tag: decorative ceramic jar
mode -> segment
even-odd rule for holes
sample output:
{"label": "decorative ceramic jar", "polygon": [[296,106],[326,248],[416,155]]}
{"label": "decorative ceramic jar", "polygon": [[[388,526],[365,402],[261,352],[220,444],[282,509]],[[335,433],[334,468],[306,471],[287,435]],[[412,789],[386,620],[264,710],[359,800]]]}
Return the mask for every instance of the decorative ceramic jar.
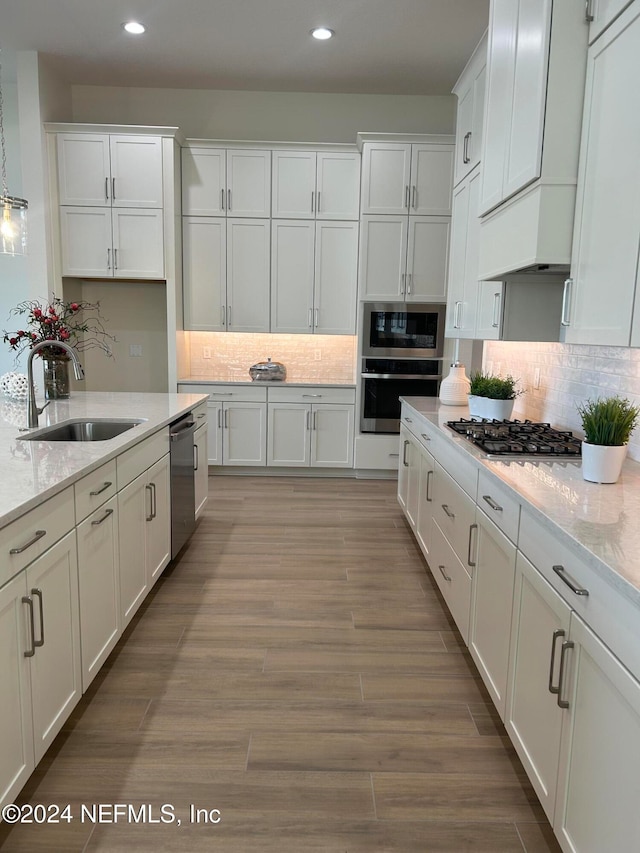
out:
{"label": "decorative ceramic jar", "polygon": [[484,419],[493,420],[510,420],[514,405],[514,399],[497,399],[486,397],[475,396],[470,394],[468,397],[468,402],[470,417],[475,420],[480,420]]}
{"label": "decorative ceramic jar", "polygon": [[439,399],[442,404],[455,406],[466,405],[468,400],[470,381],[465,372],[465,365],[457,361],[451,364],[449,375],[441,381],[439,395]]}
{"label": "decorative ceramic jar", "polygon": [[595,483],[608,484],[617,482],[620,476],[623,464],[627,454],[628,445],[611,446],[599,445],[582,442],[582,471],[584,480]]}

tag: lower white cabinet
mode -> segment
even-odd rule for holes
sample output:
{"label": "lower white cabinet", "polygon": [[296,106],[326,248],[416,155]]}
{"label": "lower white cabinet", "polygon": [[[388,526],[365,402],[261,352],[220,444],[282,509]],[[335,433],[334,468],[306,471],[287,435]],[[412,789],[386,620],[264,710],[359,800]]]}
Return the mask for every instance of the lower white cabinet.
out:
{"label": "lower white cabinet", "polygon": [[267,408],[266,403],[239,400],[234,402],[218,401],[211,401],[208,405],[209,420],[208,431],[208,461],[210,465],[259,466],[266,466],[266,434]]}
{"label": "lower white cabinet", "polygon": [[81,696],[81,679],[76,538],[73,530],[15,577],[0,590],[0,715],[0,803],[10,802],[22,787],[37,763],[43,756]]}
{"label": "lower white cabinet", "polygon": [[196,519],[200,518],[205,508],[208,498],[208,473],[207,424],[205,423],[194,432],[194,451],[195,457],[194,461],[195,477],[195,511]]}
{"label": "lower white cabinet", "polygon": [[433,530],[433,479],[435,472],[435,462],[432,455],[426,449],[422,448],[420,458],[417,517],[416,521],[415,534],[419,544],[426,558],[429,559]]}
{"label": "lower white cabinet", "polygon": [[434,578],[443,596],[453,618],[464,641],[468,644],[471,591],[472,580],[470,576],[436,521],[434,519],[432,534],[432,544],[429,564]]}
{"label": "lower white cabinet", "polygon": [[398,500],[404,512],[411,527],[415,530],[418,513],[418,509],[420,474],[420,462],[421,454],[419,442],[406,427],[401,424],[400,431],[400,456],[398,476]]}
{"label": "lower white cabinet", "polygon": [[275,402],[268,405],[267,464],[271,466],[300,467],[353,467],[354,406],[346,404],[296,404]]}
{"label": "lower white cabinet", "polygon": [[171,546],[170,499],[170,467],[169,455],[165,455],[147,470],[118,492],[120,591],[122,628],[126,627],[151,588],[170,559]]}
{"label": "lower white cabinet", "polygon": [[81,640],[82,656],[82,679],[84,693],[119,639],[122,629],[120,602],[120,590],[118,544],[118,503],[115,495],[77,526]]}

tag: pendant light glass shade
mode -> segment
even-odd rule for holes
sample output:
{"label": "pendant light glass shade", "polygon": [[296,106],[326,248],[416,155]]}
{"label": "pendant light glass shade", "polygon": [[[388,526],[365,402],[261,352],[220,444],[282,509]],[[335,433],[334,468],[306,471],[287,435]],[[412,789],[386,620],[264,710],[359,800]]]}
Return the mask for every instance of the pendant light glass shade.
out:
{"label": "pendant light glass shade", "polygon": [[1,63],[0,65],[0,134],[2,191],[0,195],[0,253],[15,255],[24,255],[26,251],[27,240],[26,221],[26,212],[28,208],[28,202],[24,199],[10,195],[8,191],[6,167],[6,148],[4,132],[2,83],[1,76]]}

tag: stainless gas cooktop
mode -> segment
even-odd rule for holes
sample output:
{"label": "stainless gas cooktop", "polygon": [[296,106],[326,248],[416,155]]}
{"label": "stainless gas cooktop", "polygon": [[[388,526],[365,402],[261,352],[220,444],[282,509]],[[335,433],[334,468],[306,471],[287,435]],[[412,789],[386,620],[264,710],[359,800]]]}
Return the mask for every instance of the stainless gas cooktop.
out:
{"label": "stainless gas cooktop", "polygon": [[476,421],[463,419],[446,423],[448,427],[474,444],[489,456],[496,457],[525,457],[560,458],[567,462],[571,457],[579,461],[581,454],[581,441],[569,431],[560,431],[553,428],[547,423],[537,423],[529,421],[507,421],[488,420]]}

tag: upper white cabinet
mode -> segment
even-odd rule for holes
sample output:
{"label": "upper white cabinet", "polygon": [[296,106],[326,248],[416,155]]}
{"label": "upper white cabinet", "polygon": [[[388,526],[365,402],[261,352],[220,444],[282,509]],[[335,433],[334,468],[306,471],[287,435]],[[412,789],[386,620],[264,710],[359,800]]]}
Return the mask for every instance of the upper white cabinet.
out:
{"label": "upper white cabinet", "polygon": [[559,4],[548,0],[492,0],[489,23],[482,156],[482,180],[479,211],[483,218],[480,236],[480,279],[495,279],[524,268],[541,264],[568,264],[570,257],[588,34],[584,0],[567,0]]}
{"label": "upper white cabinet", "polygon": [[633,0],[586,0],[585,11],[586,18],[589,23],[589,44],[593,43],[599,36]]}
{"label": "upper white cabinet", "polygon": [[303,220],[273,220],[272,227],[271,331],[281,333],[355,334],[355,313],[357,280],[358,222],[311,222]]}
{"label": "upper white cabinet", "polygon": [[480,283],[478,279],[478,243],[480,224],[478,213],[478,203],[481,178],[480,166],[454,188],[450,260],[448,274],[447,305],[445,333],[447,337],[462,338],[473,338],[475,334]]}
{"label": "upper white cabinet", "polygon": [[361,214],[404,214],[445,216],[451,214],[451,190],[453,182],[454,149],[446,136],[440,141],[421,143],[364,142],[362,164],[362,197]]}
{"label": "upper white cabinet", "polygon": [[636,2],[618,18],[589,49],[580,167],[571,271],[572,280],[567,284],[563,318],[565,342],[623,346],[640,346],[640,324],[637,319],[640,303],[640,290],[638,286],[638,242],[640,238],[640,160],[638,149],[640,134],[640,92],[636,84],[640,35],[640,5]]}
{"label": "upper white cabinet", "polygon": [[229,149],[210,147],[184,147],[182,151],[182,211],[184,215],[266,218],[270,217],[271,197],[271,151],[251,148]]}
{"label": "upper white cabinet", "polygon": [[84,133],[60,133],[58,137],[58,162],[59,204],[64,205],[102,207],[128,207],[163,208],[162,146],[160,137],[121,134],[115,135]]}
{"label": "upper white cabinet", "polygon": [[273,218],[304,219],[357,220],[359,215],[360,173],[360,155],[356,152],[339,152],[299,150],[277,150],[273,153],[272,214]]}
{"label": "upper white cabinet", "polygon": [[457,111],[454,186],[456,185],[479,164],[481,157],[482,133],[485,90],[487,43],[486,34],[479,43],[454,87],[453,92],[457,97]]}

